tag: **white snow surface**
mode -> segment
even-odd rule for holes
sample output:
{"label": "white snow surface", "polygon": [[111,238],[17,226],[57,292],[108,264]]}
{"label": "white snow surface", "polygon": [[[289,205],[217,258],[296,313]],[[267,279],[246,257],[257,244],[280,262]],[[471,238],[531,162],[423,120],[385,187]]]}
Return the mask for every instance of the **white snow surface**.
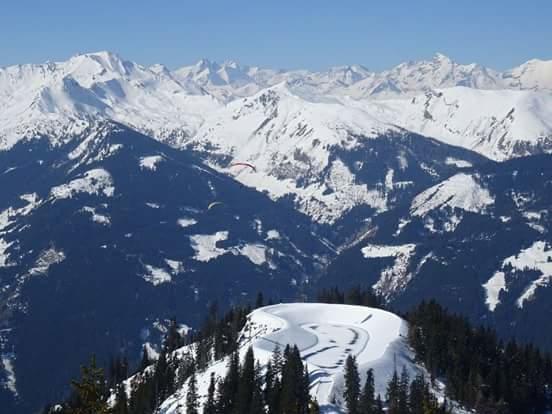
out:
{"label": "white snow surface", "polygon": [[5,241],[3,238],[0,238],[0,267],[6,267],[10,265],[9,254],[8,256],[7,249],[14,243]]}
{"label": "white snow surface", "polygon": [[[276,344],[283,350],[286,345],[297,345],[303,359],[308,365],[310,376],[310,394],[317,399],[326,413],[343,413],[344,403],[341,396],[344,386],[343,374],[346,356],[351,355],[356,357],[363,380],[366,371],[370,368],[374,369],[376,381],[376,392],[384,396],[387,381],[391,378],[395,365],[399,371],[404,365],[412,376],[420,372],[421,368],[412,363],[413,355],[406,343],[407,325],[402,319],[391,313],[378,309],[347,305],[307,303],[291,303],[274,305],[258,309],[251,313],[240,337],[240,356],[243,357],[249,346],[252,346],[257,360],[264,368],[270,359]],[[199,397],[204,402],[212,371],[219,378],[225,374],[227,366],[226,359],[215,363],[197,376]],[[160,413],[167,414],[185,413],[185,405],[186,383],[182,388],[166,400],[161,406]]]}
{"label": "white snow surface", "polygon": [[482,285],[485,291],[486,297],[485,303],[490,311],[493,313],[500,302],[499,296],[502,291],[507,291],[507,289],[505,277],[505,273],[501,271],[497,271],[486,283]]}
{"label": "white snow surface", "polygon": [[[217,129],[220,118],[212,115],[242,100],[284,85],[297,98],[295,105],[300,111],[287,112],[290,126],[282,135],[299,131],[308,132],[312,125],[316,135],[324,135],[313,122],[301,122],[302,115],[310,116],[315,105],[318,119],[328,128],[359,127],[365,133],[370,131],[365,120],[374,119],[431,136],[449,143],[476,150],[494,159],[502,159],[521,155],[530,150],[524,145],[516,147],[517,143],[537,145],[552,138],[552,61],[531,60],[515,68],[501,72],[475,64],[460,64],[441,54],[437,54],[430,60],[404,63],[378,74],[359,65],[341,66],[318,72],[303,70],[280,70],[241,65],[232,61],[217,63],[204,59],[196,64],[171,71],[162,65],[154,65],[148,68],[124,59],[113,53],[102,51],[76,55],[63,62],[15,65],[0,69],[0,149],[9,149],[21,139],[49,136],[54,144],[65,142],[73,136],[89,132],[94,119],[117,121],[177,147],[185,145],[200,130]],[[243,124],[232,119],[225,127],[243,132]],[[250,135],[234,135],[237,144]],[[272,135],[282,132],[275,128]]]}
{"label": "white snow surface", "polygon": [[538,288],[542,287],[546,287],[550,285],[552,281],[552,247],[543,241],[536,241],[528,248],[521,251],[518,255],[507,258],[503,264],[509,264],[518,270],[532,269],[541,274],[526,286],[521,296],[517,299],[516,303],[519,308],[523,308],[525,302],[533,300]]}
{"label": "white snow surface", "polygon": [[383,123],[364,110],[347,106],[336,100],[320,100],[314,97],[296,94],[288,85],[281,84],[247,98],[232,102],[225,107],[209,116],[196,135],[187,143],[190,147],[207,152],[212,156],[222,155],[253,164],[256,169],[224,169],[216,164],[216,160],[211,163],[213,167],[228,173],[244,184],[260,190],[266,190],[274,200],[290,194],[296,195],[298,208],[319,222],[332,222],[357,205],[367,204],[379,211],[386,211],[386,197],[382,190],[357,183],[354,175],[340,159],[330,160],[330,149],[335,146],[350,149],[362,145],[362,140],[368,140],[391,130],[399,132],[393,125]]}
{"label": "white snow surface", "polygon": [[50,192],[51,196],[57,199],[64,199],[71,198],[80,193],[86,193],[96,195],[103,195],[107,197],[112,197],[115,190],[112,178],[108,171],[102,168],[98,168],[87,171],[81,178],[74,179],[68,183],[53,187]]}
{"label": "white snow surface", "polygon": [[242,255],[248,258],[253,264],[257,265],[261,265],[267,262],[267,247],[261,244],[254,244],[248,243],[243,245],[236,248],[237,252]]}
{"label": "white snow surface", "polygon": [[459,173],[417,195],[412,202],[410,210],[412,215],[423,217],[433,210],[440,209],[447,207],[452,209],[457,208],[462,210],[476,213],[480,213],[484,212],[486,207],[494,204],[494,199],[487,189],[482,187],[475,176],[471,174]]}
{"label": "white snow surface", "polygon": [[14,364],[14,359],[15,359],[13,354],[1,354],[1,360],[4,373],[5,379],[2,383],[3,387],[8,390],[16,397],[18,396],[17,384],[16,379]]}
{"label": "white snow surface", "polygon": [[139,161],[140,168],[143,169],[148,169],[152,171],[156,171],[157,169],[158,164],[162,162],[164,159],[164,157],[160,155],[153,155],[151,156],[141,157]]}
{"label": "white snow surface", "polygon": [[281,237],[279,231],[274,229],[270,229],[272,230],[268,230],[266,234],[266,240],[271,240],[280,239]]}
{"label": "white snow surface", "polygon": [[99,52],[73,56],[64,62],[19,65],[0,68],[0,149],[8,149],[22,138],[32,138],[45,133],[60,140],[69,135],[84,131],[88,125],[87,120],[91,117],[114,120],[169,142],[176,142],[182,137],[192,135],[202,122],[202,114],[220,105],[219,101],[194,84],[179,81],[167,70],[155,71],[126,60],[110,52]]}
{"label": "white snow surface", "polygon": [[518,254],[508,257],[503,260],[501,267],[486,283],[482,285],[486,294],[486,303],[490,311],[494,311],[500,302],[499,297],[500,292],[504,291],[508,291],[508,279],[509,274],[505,268],[510,265],[514,271],[520,271],[533,270],[537,272],[537,277],[526,285],[521,294],[516,301],[517,308],[523,308],[526,302],[532,301],[537,293],[538,289],[550,286],[552,283],[552,247],[544,241],[535,241],[532,245],[527,248],[521,250]]}
{"label": "white snow surface", "polygon": [[41,252],[39,256],[35,262],[33,267],[28,272],[31,276],[44,275],[48,273],[50,266],[63,262],[65,260],[66,256],[64,252],[53,247],[51,247]]}
{"label": "white snow surface", "polygon": [[181,227],[184,228],[192,226],[196,224],[197,224],[197,220],[193,218],[188,218],[184,217],[177,220],[177,224]]}
{"label": "white snow surface", "polygon": [[229,231],[220,231],[213,234],[208,234],[194,235],[190,236],[191,246],[195,250],[194,260],[202,262],[208,262],[226,254],[241,255],[245,257],[254,264],[259,266],[268,263],[272,268],[273,264],[267,260],[267,246],[257,243],[241,243],[237,245],[226,248],[217,247],[218,242],[227,240],[229,235]]}
{"label": "white snow surface", "polygon": [[[378,74],[358,65],[334,67],[324,71],[278,70],[243,65],[230,61],[221,64],[204,59],[194,65],[171,71],[159,64],[147,68],[107,51],[74,56],[66,61],[0,67],[0,150],[7,150],[21,140],[47,136],[55,146],[77,137],[83,140],[69,157],[82,159],[82,164],[105,158],[120,150],[119,146],[107,146],[94,156],[87,156],[88,147],[105,134],[104,121],[116,121],[178,148],[186,147],[209,153],[212,166],[232,175],[242,183],[268,193],[275,200],[291,194],[300,210],[322,223],[332,223],[356,206],[369,205],[378,213],[385,211],[388,203],[386,191],[356,182],[355,175],[340,159],[330,159],[329,154],[335,148],[351,149],[362,145],[365,140],[393,131],[399,133],[410,131],[429,136],[449,144],[470,149],[496,160],[503,160],[536,152],[552,150],[552,61],[532,60],[508,71],[500,72],[475,64],[459,64],[439,53],[430,60],[404,63]],[[222,159],[253,163],[257,169],[226,169],[227,164],[215,164]],[[140,159],[141,168],[155,169],[160,160],[154,155]],[[462,167],[469,166],[465,161],[450,159],[450,163]],[[402,169],[407,158],[399,157]]]}
{"label": "white snow surface", "polygon": [[86,206],[80,210],[86,213],[90,214],[90,216],[92,221],[103,225],[108,226],[111,224],[111,220],[109,216],[102,214],[98,213],[94,207]]}
{"label": "white snow surface", "polygon": [[414,276],[408,269],[410,263],[410,259],[416,248],[416,244],[392,245],[378,245],[370,244],[360,250],[365,258],[384,258],[389,257],[394,258],[392,265],[383,269],[377,282],[372,286],[375,291],[387,299],[400,292],[404,289]]}
{"label": "white snow surface", "polygon": [[194,260],[202,262],[208,262],[228,252],[227,250],[222,248],[217,247],[217,242],[227,240],[229,233],[228,231],[219,231],[212,235],[194,235],[190,236],[191,246],[195,250]]}
{"label": "white snow surface", "polygon": [[151,265],[144,265],[145,273],[141,276],[144,280],[150,283],[154,286],[157,286],[164,283],[168,283],[172,281],[172,277],[171,274],[162,268],[155,267]]}
{"label": "white snow surface", "polygon": [[451,145],[458,146],[472,150],[499,161],[511,158],[531,154],[529,148],[546,142],[550,144],[552,137],[552,94],[548,92],[502,90],[484,90],[462,87],[453,87],[418,95],[410,99],[346,101],[351,105],[361,108],[384,122],[392,123],[413,132],[428,136]]}
{"label": "white snow surface", "polygon": [[41,201],[36,193],[31,193],[27,194],[22,194],[19,198],[27,203],[26,205],[20,208],[16,208],[10,207],[0,212],[0,267],[10,266],[12,263],[10,260],[9,255],[7,251],[12,245],[17,244],[17,241],[7,242],[2,236],[12,231],[14,223],[16,223],[18,217],[28,215],[41,204]]}

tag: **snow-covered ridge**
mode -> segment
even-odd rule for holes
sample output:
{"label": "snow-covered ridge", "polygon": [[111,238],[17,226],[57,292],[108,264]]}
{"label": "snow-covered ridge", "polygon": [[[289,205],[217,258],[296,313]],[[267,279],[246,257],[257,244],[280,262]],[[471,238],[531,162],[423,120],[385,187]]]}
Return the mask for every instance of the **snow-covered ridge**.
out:
{"label": "snow-covered ridge", "polygon": [[[188,146],[203,152],[210,158],[214,159],[212,166],[230,174],[244,184],[269,193],[274,200],[291,194],[296,196],[298,208],[319,222],[331,222],[357,205],[366,204],[380,212],[387,209],[387,198],[381,188],[370,188],[356,181],[354,173],[339,159],[330,159],[332,148],[337,147],[350,150],[362,146],[364,141],[392,131],[399,134],[399,129],[389,124],[383,123],[369,113],[360,108],[349,107],[337,101],[319,102],[309,96],[298,95],[287,85],[281,84],[248,98],[233,102],[210,116],[194,138],[188,141]],[[247,168],[241,169],[219,165],[217,155],[249,162],[255,165],[255,170]]]}
{"label": "snow-covered ridge", "polygon": [[501,267],[483,286],[486,296],[486,303],[490,311],[494,311],[500,302],[500,293],[503,291],[508,291],[508,283],[511,279],[511,273],[518,271],[523,271],[532,270],[537,272],[537,277],[529,282],[524,288],[521,294],[517,299],[516,304],[518,308],[523,308],[526,303],[532,301],[535,297],[539,288],[549,286],[552,282],[552,247],[544,241],[536,241],[529,247],[520,251],[517,255],[510,256],[503,260]]}
{"label": "snow-covered ridge", "polygon": [[411,215],[423,217],[433,210],[448,208],[453,209],[457,208],[469,212],[480,213],[484,211],[486,207],[494,204],[494,199],[487,189],[483,188],[479,183],[476,177],[470,174],[460,173],[428,189],[416,196],[412,202],[411,209]]}
{"label": "snow-covered ridge", "polygon": [[321,93],[359,98],[385,98],[418,94],[429,90],[461,86],[479,89],[552,90],[552,61],[531,60],[515,68],[502,72],[474,63],[468,64],[460,64],[438,52],[432,59],[402,63],[390,69],[379,72],[371,71],[361,65],[351,65],[339,66],[316,72],[305,70],[278,70],[244,65],[231,61],[219,63],[203,59],[194,65],[182,67],[174,72],[174,76],[181,81],[192,82],[198,85],[223,99],[228,99],[233,95],[242,97],[251,95],[263,89],[285,81],[302,90],[314,91],[318,89]]}
{"label": "snow-covered ridge", "polygon": [[370,244],[361,249],[363,256],[368,259],[389,258],[393,258],[393,262],[391,266],[384,268],[381,273],[378,281],[372,286],[375,292],[388,299],[405,288],[414,276],[409,270],[410,260],[416,248],[416,244],[392,245],[378,245]]}
{"label": "snow-covered ridge", "polygon": [[459,64],[439,53],[432,60],[404,63],[380,73],[373,72],[359,65],[341,66],[318,72],[303,70],[278,70],[242,65],[231,61],[220,64],[206,60],[172,71],[159,64],[147,68],[107,51],[74,56],[63,62],[17,65],[0,69],[0,150],[12,148],[20,139],[47,136],[54,141],[85,133],[93,119],[114,120],[177,147],[183,146],[206,123],[217,126],[207,118],[227,103],[256,95],[268,89],[284,85],[301,101],[340,104],[326,109],[330,111],[344,107],[337,116],[346,125],[350,125],[350,109],[358,106],[358,102],[370,102],[363,110],[371,117],[460,146],[473,149],[493,158],[502,159],[551,148],[551,121],[552,61],[533,60],[503,73],[474,64]]}
{"label": "snow-covered ridge", "polygon": [[348,101],[349,104],[359,106],[371,113],[378,114],[380,119],[389,123],[394,123],[408,130],[437,139],[451,145],[463,147],[480,153],[488,157],[499,161],[540,151],[550,151],[552,147],[552,95],[550,91],[486,90],[457,86],[416,95],[409,99],[401,99]]}
{"label": "snow-covered ridge", "polygon": [[[396,365],[400,370],[404,366],[411,375],[421,372],[421,368],[412,363],[413,357],[406,343],[407,324],[402,319],[391,313],[377,309],[357,306],[309,303],[290,303],[270,306],[258,309],[249,315],[248,321],[241,334],[240,345],[240,354],[242,359],[249,345],[253,347],[255,355],[262,367],[266,366],[277,344],[282,350],[287,345],[297,344],[304,362],[308,365],[311,380],[310,392],[328,413],[339,412],[345,407],[342,399],[344,363],[348,355],[355,356],[359,365],[359,371],[364,375],[369,368],[373,368],[376,380],[376,393],[385,394],[386,385]],[[220,377],[226,373],[227,360],[222,360],[212,365],[197,376],[198,392],[202,401],[207,393],[211,372]],[[166,414],[178,413],[179,406],[185,406],[186,383],[183,388],[171,396],[162,404],[160,412]]]}
{"label": "snow-covered ridge", "polygon": [[52,188],[50,193],[53,198],[58,199],[64,199],[71,198],[77,194],[82,193],[86,193],[96,195],[103,195],[109,197],[113,196],[115,189],[113,184],[113,180],[109,172],[101,168],[95,168],[84,173],[83,177],[76,178],[67,183]]}
{"label": "snow-covered ridge", "polygon": [[169,71],[155,71],[123,59],[109,51],[74,56],[65,62],[19,65],[0,69],[0,149],[10,149],[20,138],[33,138],[40,135],[48,135],[51,139],[84,132],[88,118],[114,120],[175,145],[182,137],[193,135],[203,121],[202,114],[220,105],[217,100],[195,84],[176,80]]}

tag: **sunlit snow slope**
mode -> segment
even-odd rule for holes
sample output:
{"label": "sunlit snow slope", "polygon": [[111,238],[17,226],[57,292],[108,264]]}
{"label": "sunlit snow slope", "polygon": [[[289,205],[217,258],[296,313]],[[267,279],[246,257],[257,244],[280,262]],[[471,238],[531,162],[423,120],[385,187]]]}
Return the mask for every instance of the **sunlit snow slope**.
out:
{"label": "sunlit snow slope", "polygon": [[[412,375],[421,369],[412,363],[412,356],[406,345],[407,324],[401,318],[389,312],[377,309],[358,306],[310,303],[292,303],[275,305],[261,308],[251,313],[241,335],[240,346],[240,353],[242,357],[251,345],[256,357],[264,367],[270,359],[273,351],[277,346],[282,350],[288,345],[296,344],[300,351],[303,361],[307,363],[310,375],[310,391],[326,413],[341,413],[344,404],[342,400],[344,367],[347,356],[352,355],[356,357],[363,382],[367,370],[373,367],[376,380],[376,393],[385,394],[385,386],[392,374],[395,366],[400,370],[404,365]],[[205,397],[212,371],[219,377],[225,374],[228,362],[224,360],[217,363],[199,375],[198,380],[199,393],[202,399]],[[161,409],[162,414],[181,413],[185,406],[186,384],[182,389],[166,400]]]}

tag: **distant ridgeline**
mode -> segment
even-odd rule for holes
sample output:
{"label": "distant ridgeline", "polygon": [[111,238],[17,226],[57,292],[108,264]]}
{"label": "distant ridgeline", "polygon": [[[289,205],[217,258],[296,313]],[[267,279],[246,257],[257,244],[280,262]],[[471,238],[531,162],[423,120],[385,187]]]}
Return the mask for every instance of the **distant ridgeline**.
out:
{"label": "distant ridgeline", "polygon": [[[153,360],[145,349],[141,364],[132,373],[124,357],[113,358],[106,375],[93,358],[88,366],[81,367],[82,377],[72,383],[73,391],[67,402],[46,407],[43,413],[82,413],[145,414],[165,412],[159,408],[167,398],[175,393],[184,396],[185,404],[177,406],[177,412],[215,414],[237,413],[266,414],[294,413],[307,414],[321,412],[318,403],[309,393],[309,373],[297,346],[275,347],[267,367],[263,368],[257,362],[251,346],[241,362],[239,356],[240,334],[251,311],[265,304],[260,293],[254,306],[237,306],[219,317],[216,306],[212,306],[201,329],[182,336],[174,319],[167,332],[161,352]],[[349,355],[344,366],[343,408],[353,414],[377,414],[385,412],[395,414],[458,413],[469,411],[479,413],[545,413],[552,406],[552,357],[531,345],[520,345],[513,341],[505,343],[489,328],[475,327],[465,318],[451,313],[434,301],[422,303],[404,316],[409,323],[408,343],[415,353],[416,362],[424,366],[425,372],[411,378],[405,367],[396,367],[387,385],[385,395],[376,394],[373,369],[364,372],[365,383],[361,384],[358,365],[354,356]],[[370,292],[355,288],[345,293],[333,288],[320,292],[317,302],[382,307],[379,299]],[[211,374],[207,393],[200,398],[198,392],[197,377],[214,363],[226,358],[229,362],[225,373],[220,379]],[[444,384],[444,394],[437,398],[439,384]]]}

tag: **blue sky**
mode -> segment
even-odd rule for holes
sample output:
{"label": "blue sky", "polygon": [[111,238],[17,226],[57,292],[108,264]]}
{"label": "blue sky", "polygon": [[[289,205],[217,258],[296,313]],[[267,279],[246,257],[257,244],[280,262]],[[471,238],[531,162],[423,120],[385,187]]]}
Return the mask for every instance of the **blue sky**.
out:
{"label": "blue sky", "polygon": [[63,60],[76,53],[103,50],[115,51],[124,57],[146,65],[161,62],[172,68],[192,63],[203,57],[219,61],[233,59],[243,63],[274,67],[320,69],[334,65],[359,63],[375,70],[385,69],[403,61],[430,57],[436,52],[441,52],[462,63],[478,62],[497,69],[509,68],[532,58],[552,59],[552,0],[513,1],[509,0],[451,1],[444,0],[328,1],[295,0],[217,1],[157,0],[3,0],[0,12],[0,66],[21,63]]}

